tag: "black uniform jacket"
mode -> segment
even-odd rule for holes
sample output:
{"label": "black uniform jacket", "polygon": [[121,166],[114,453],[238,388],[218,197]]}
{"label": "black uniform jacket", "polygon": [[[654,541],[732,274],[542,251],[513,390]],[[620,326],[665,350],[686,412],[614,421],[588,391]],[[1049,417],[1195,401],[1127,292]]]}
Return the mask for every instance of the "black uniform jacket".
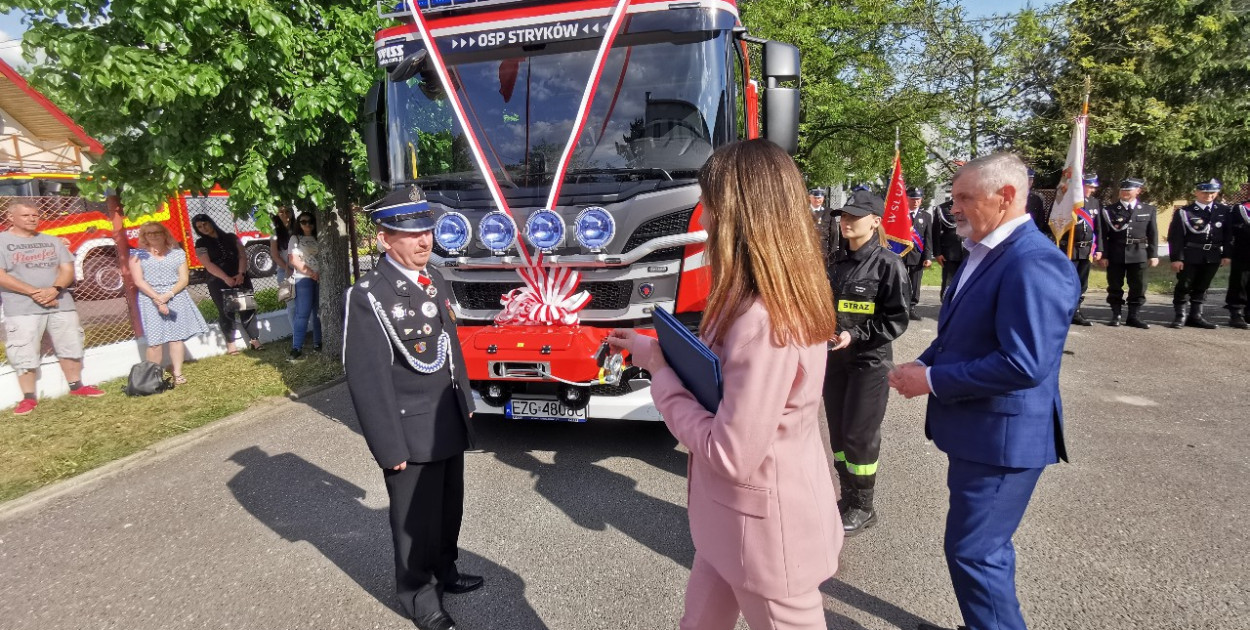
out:
{"label": "black uniform jacket", "polygon": [[1231,227],[1230,231],[1232,239],[1230,251],[1225,256],[1245,263],[1250,263],[1250,208],[1245,204],[1232,205]]}
{"label": "black uniform jacket", "polygon": [[1121,202],[1117,202],[1104,207],[1097,221],[1097,228],[1105,259],[1114,264],[1143,263],[1158,256],[1157,210],[1155,206],[1138,201],[1131,209]]}
{"label": "black uniform jacket", "polygon": [[906,267],[919,267],[924,261],[934,259],[932,248],[932,237],[933,219],[929,213],[922,209],[916,211],[912,217],[913,228],[920,237],[923,244],[923,252],[914,247],[902,258]]}
{"label": "black uniform jacket", "polygon": [[840,224],[840,218],[833,209],[823,208],[819,211],[814,211],[812,215],[816,225],[822,251],[827,266],[831,253],[837,250],[841,241]]}
{"label": "black uniform jacket", "polygon": [[835,352],[852,354],[856,365],[874,366],[892,359],[891,342],[903,334],[909,323],[909,289],[906,269],[899,256],[882,246],[875,237],[854,253],[842,247],[835,252],[829,271],[830,280],[837,309],[837,332],[848,331],[853,339],[849,347]]}
{"label": "black uniform jacket", "polygon": [[933,225],[933,245],[935,249],[935,256],[941,255],[947,262],[961,262],[968,253],[963,244],[964,239],[956,233],[957,224],[951,210],[953,205],[953,201],[946,201],[935,210]]}
{"label": "black uniform jacket", "polygon": [[1225,251],[1231,249],[1233,208],[1224,204],[1214,203],[1204,210],[1194,202],[1175,211],[1168,233],[1168,241],[1171,260],[1192,263],[1217,263],[1226,256]]}
{"label": "black uniform jacket", "polygon": [[[1092,226],[1078,215],[1075,220],[1075,227],[1074,231],[1075,237],[1071,257],[1072,261],[1089,260],[1092,256],[1097,235],[1097,218],[1103,209],[1100,201],[1096,199],[1087,199],[1084,208],[1086,212],[1096,223]],[[1059,244],[1061,251],[1067,252],[1069,236],[1074,232],[1065,231],[1060,239]],[[1098,245],[1100,252],[1103,246],[1100,238],[1098,238]]]}
{"label": "black uniform jacket", "polygon": [[1038,193],[1034,192],[1029,192],[1026,203],[1026,210],[1033,220],[1038,229],[1053,242],[1055,240],[1053,232],[1049,225],[1049,210],[1046,206],[1044,198]]}
{"label": "black uniform jacket", "polygon": [[343,353],[349,389],[365,440],[379,466],[390,469],[402,462],[435,462],[463,453],[472,443],[468,417],[473,409],[472,394],[450,304],[451,291],[435,270],[430,270],[431,284],[426,286],[412,280],[386,258],[348,290]]}

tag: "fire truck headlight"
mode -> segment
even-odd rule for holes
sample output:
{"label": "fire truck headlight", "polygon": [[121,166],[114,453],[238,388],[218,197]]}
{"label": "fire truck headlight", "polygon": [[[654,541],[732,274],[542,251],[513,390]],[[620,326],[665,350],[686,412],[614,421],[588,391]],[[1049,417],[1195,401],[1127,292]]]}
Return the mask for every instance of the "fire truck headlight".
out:
{"label": "fire truck headlight", "polygon": [[502,254],[516,242],[517,234],[517,228],[511,217],[502,211],[497,210],[484,215],[479,224],[479,241],[486,249],[498,255]]}
{"label": "fire truck headlight", "polygon": [[590,207],[583,210],[578,216],[576,222],[576,233],[578,241],[582,246],[592,251],[599,251],[612,241],[615,231],[615,223],[611,214],[605,209],[601,207]]}
{"label": "fire truck headlight", "polygon": [[455,254],[465,249],[471,238],[471,227],[468,220],[464,215],[454,212],[448,212],[439,217],[435,225],[434,236],[436,241],[440,246],[451,254]]}
{"label": "fire truck headlight", "polygon": [[560,245],[564,241],[566,229],[563,219],[555,212],[549,209],[542,209],[531,214],[526,223],[526,235],[531,244],[543,251],[549,251]]}

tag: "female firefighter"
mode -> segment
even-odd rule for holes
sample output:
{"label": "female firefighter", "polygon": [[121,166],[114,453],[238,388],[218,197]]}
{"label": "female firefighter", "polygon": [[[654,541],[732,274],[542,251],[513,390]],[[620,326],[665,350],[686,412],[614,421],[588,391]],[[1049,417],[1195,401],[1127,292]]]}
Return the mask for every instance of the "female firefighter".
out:
{"label": "female firefighter", "polygon": [[869,191],[856,192],[841,212],[842,247],[831,253],[828,271],[837,311],[837,335],[831,343],[824,385],[824,402],[840,489],[838,505],[847,537],[877,524],[873,503],[882,425],[889,391],[888,374],[892,366],[892,342],[906,330],[909,322],[907,273],[901,258],[887,247],[882,225],[885,203]]}

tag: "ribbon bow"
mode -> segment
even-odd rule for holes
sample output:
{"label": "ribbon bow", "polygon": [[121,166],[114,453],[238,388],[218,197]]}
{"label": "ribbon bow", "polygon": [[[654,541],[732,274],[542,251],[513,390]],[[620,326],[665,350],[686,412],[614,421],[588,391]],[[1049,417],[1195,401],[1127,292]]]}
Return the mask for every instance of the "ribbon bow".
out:
{"label": "ribbon bow", "polygon": [[498,324],[539,325],[576,325],[579,320],[577,313],[590,302],[592,296],[586,291],[575,292],[580,282],[580,274],[566,268],[558,268],[552,273],[539,265],[542,259],[539,255],[538,264],[518,270],[527,286],[513,290],[501,297],[502,311],[494,320]]}

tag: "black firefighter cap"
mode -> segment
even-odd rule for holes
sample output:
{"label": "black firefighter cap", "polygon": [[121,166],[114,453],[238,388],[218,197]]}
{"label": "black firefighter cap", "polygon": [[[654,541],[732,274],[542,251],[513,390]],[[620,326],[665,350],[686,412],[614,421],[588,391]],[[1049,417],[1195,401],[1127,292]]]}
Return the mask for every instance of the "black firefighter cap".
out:
{"label": "black firefighter cap", "polygon": [[370,212],[370,219],[375,225],[392,230],[417,233],[434,230],[435,219],[423,192],[418,186],[409,185],[395,189],[380,200],[365,208]]}
{"label": "black firefighter cap", "polygon": [[863,216],[874,215],[880,217],[884,217],[884,200],[880,197],[868,191],[857,191],[852,194],[848,202],[840,211],[844,214],[848,214],[854,216]]}
{"label": "black firefighter cap", "polygon": [[923,199],[924,195],[923,190],[917,187],[912,187],[907,189],[906,194],[907,198],[912,199]]}

